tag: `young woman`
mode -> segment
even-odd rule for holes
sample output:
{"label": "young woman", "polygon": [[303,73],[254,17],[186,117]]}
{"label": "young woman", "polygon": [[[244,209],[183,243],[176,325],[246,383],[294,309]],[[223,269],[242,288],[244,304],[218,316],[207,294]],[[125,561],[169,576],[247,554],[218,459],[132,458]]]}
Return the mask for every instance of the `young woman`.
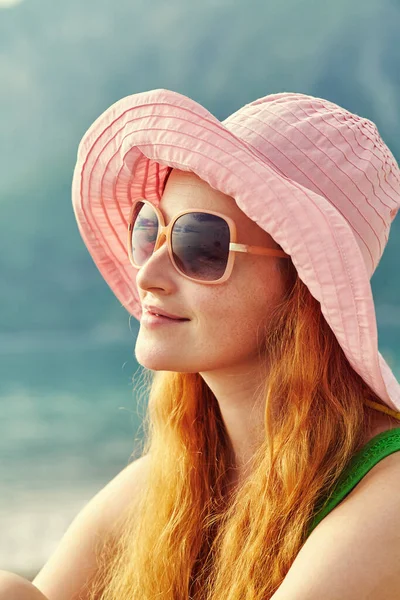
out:
{"label": "young woman", "polygon": [[134,354],[148,375],[149,400],[145,423],[146,476],[140,490],[128,499],[115,528],[99,541],[97,570],[83,597],[93,600],[170,599],[217,600],[340,600],[373,597],[388,600],[400,596],[400,493],[400,386],[378,349],[375,313],[370,280],[386,245],[391,223],[400,205],[400,170],[373,123],[326,100],[296,93],[272,94],[246,105],[222,122],[187,96],[161,89],[132,95],[111,106],[92,126],[81,141],[73,184],[74,209],[82,236],[104,278],[131,315],[141,321]]}

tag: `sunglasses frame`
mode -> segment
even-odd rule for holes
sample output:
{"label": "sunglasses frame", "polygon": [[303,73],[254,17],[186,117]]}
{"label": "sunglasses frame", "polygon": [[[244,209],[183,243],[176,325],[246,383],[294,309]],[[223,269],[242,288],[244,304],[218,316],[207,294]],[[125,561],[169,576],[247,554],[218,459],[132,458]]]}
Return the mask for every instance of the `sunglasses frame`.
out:
{"label": "sunglasses frame", "polygon": [[[159,228],[153,252],[151,256],[162,246],[162,237],[166,239],[168,253],[172,264],[178,273],[189,280],[210,285],[220,284],[228,280],[233,270],[235,256],[236,252],[270,256],[282,258],[290,258],[290,256],[283,251],[275,249],[238,243],[236,241],[236,226],[234,221],[229,217],[221,213],[209,210],[189,209],[182,211],[175,215],[168,225],[165,225],[164,217],[160,209],[152,203],[144,198],[139,198],[133,202],[130,212],[128,226],[128,254],[131,265],[138,270],[144,265],[139,266],[134,263],[132,252],[132,237],[131,233],[133,228],[132,220],[136,205],[140,202],[151,206],[155,211],[157,215],[159,223]],[[178,218],[188,213],[201,213],[215,215],[225,220],[229,227],[230,235],[229,252],[226,267],[224,273],[219,279],[210,281],[197,279],[183,273],[175,263],[172,250],[171,237],[174,225]]]}

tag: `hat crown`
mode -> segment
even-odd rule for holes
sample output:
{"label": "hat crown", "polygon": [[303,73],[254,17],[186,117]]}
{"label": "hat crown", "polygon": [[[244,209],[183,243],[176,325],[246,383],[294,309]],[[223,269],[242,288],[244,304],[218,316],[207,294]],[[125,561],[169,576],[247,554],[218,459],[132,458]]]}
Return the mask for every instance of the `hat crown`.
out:
{"label": "hat crown", "polygon": [[376,125],[371,121],[347,110],[330,101],[302,94],[285,92],[266,96],[244,106],[223,121],[224,126],[242,139],[265,161],[282,174],[327,199],[343,216],[350,225],[362,253],[369,277],[373,274],[379,262],[387,242],[391,224],[400,206],[400,169],[392,153],[382,139]]}

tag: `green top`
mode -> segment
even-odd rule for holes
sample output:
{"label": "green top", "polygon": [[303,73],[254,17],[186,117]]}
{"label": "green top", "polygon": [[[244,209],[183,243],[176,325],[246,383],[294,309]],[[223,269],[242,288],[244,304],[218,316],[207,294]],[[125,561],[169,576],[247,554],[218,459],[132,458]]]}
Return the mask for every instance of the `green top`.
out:
{"label": "green top", "polygon": [[368,472],[372,468],[381,460],[392,453],[400,450],[400,427],[382,432],[374,437],[353,456],[339,478],[330,495],[314,516],[309,531],[309,535],[323,518],[341,502]]}

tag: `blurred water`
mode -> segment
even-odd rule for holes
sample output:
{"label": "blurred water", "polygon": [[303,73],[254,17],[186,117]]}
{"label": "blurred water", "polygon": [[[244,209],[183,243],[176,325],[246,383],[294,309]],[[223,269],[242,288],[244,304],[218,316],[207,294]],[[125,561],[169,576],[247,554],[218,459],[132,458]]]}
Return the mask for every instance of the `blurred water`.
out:
{"label": "blurred water", "polygon": [[1,484],[0,505],[0,568],[26,574],[35,573],[48,558],[74,517],[93,495],[109,481],[129,462],[132,451],[140,445],[142,415],[137,413],[144,410],[143,402],[138,409],[131,377],[139,378],[140,373],[133,355],[134,343],[117,342],[98,344],[59,337],[57,345],[48,340],[30,344],[11,344],[0,343],[0,404],[1,408],[0,435],[0,480]]}

